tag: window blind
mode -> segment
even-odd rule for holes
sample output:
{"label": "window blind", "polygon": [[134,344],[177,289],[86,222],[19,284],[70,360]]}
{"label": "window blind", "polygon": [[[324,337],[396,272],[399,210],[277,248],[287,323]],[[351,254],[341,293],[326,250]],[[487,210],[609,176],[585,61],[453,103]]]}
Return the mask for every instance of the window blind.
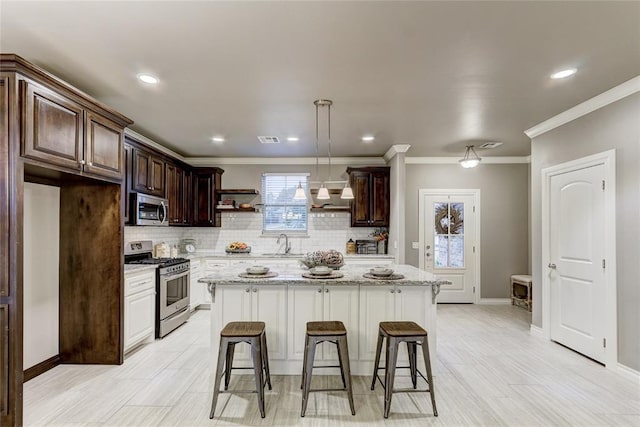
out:
{"label": "window blind", "polygon": [[301,232],[306,233],[308,213],[307,200],[293,200],[298,184],[301,184],[306,194],[308,185],[308,174],[282,174],[264,173],[262,179],[263,221],[263,233],[292,232]]}

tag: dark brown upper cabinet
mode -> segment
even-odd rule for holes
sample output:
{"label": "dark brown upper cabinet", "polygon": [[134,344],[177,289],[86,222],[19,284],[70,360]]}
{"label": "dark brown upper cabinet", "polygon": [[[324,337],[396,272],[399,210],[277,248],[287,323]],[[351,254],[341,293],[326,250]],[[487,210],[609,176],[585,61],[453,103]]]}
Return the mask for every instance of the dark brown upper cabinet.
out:
{"label": "dark brown upper cabinet", "polygon": [[147,151],[136,148],[134,149],[133,160],[132,191],[153,195],[160,197],[165,197],[165,163],[163,159],[154,155]]}
{"label": "dark brown upper cabinet", "polygon": [[221,176],[224,171],[219,168],[200,168],[192,170],[193,192],[193,226],[202,226],[221,227],[221,217],[220,213],[216,211],[215,206],[217,199],[217,191],[221,186]]}
{"label": "dark brown upper cabinet", "polygon": [[351,227],[389,227],[390,201],[390,167],[364,167],[362,168],[346,168],[350,178],[350,184],[353,190],[354,196],[351,206]]}
{"label": "dark brown upper cabinet", "polygon": [[116,180],[123,179],[123,126],[103,116],[83,107],[80,103],[42,85],[27,79],[23,79],[19,81],[21,103],[22,145],[22,157],[57,166],[74,173],[81,173]]}
{"label": "dark brown upper cabinet", "polygon": [[169,204],[169,225],[190,225],[191,185],[191,176],[190,172],[184,169],[179,166],[168,163],[166,165],[166,194]]}

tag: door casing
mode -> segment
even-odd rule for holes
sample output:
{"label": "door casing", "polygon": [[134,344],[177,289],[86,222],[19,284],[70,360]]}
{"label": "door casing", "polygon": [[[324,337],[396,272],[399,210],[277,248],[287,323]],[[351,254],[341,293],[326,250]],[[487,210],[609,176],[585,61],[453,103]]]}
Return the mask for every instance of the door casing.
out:
{"label": "door casing", "polygon": [[479,304],[481,297],[481,267],[480,263],[481,257],[480,241],[481,220],[480,189],[419,189],[419,218],[418,222],[419,228],[419,268],[423,270],[425,269],[425,210],[424,198],[428,195],[470,195],[474,196],[475,215],[475,233],[474,237],[476,250],[474,254],[474,263],[476,283],[476,291],[474,294],[474,304]]}
{"label": "door casing", "polygon": [[550,262],[550,214],[551,178],[557,175],[598,165],[604,165],[604,170],[606,186],[605,196],[604,219],[605,234],[604,239],[605,243],[604,254],[606,262],[605,275],[605,310],[606,327],[605,367],[616,370],[618,357],[617,330],[617,293],[616,270],[616,193],[615,149],[603,152],[542,169],[542,255],[540,269],[542,281],[542,331],[545,338],[551,341],[551,295],[549,271],[547,267]]}

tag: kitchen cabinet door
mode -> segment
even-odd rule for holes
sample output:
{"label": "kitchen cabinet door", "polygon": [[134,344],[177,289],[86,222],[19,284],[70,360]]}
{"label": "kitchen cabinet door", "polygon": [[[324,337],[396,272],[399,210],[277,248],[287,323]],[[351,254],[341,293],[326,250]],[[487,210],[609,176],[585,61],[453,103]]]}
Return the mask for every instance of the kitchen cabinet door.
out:
{"label": "kitchen cabinet door", "polygon": [[[431,319],[431,310],[435,308],[431,303],[431,286],[396,286],[395,317],[395,321],[413,321],[428,331],[431,356],[433,358],[435,354],[435,340],[436,331]],[[399,360],[403,363],[408,360],[406,350],[406,346],[400,346],[402,347],[399,353]],[[423,359],[421,352],[418,352],[418,366],[421,366]]]}
{"label": "kitchen cabinet door", "polygon": [[84,157],[85,161],[84,168],[85,172],[110,178],[121,179],[123,175],[123,135],[122,128],[115,123],[97,114],[87,111],[85,114],[86,118],[85,125],[85,153]]}
{"label": "kitchen cabinet door", "polygon": [[133,164],[132,189],[140,193],[154,195],[160,197],[165,197],[165,192],[164,161],[154,156],[148,152],[138,149],[134,149]]}
{"label": "kitchen cabinet door", "polygon": [[254,285],[252,288],[252,321],[265,321],[268,349],[269,360],[285,360],[287,357],[287,285]]}
{"label": "kitchen cabinet door", "polygon": [[20,88],[22,103],[23,133],[22,156],[71,169],[78,171],[82,171],[84,127],[84,112],[82,106],[36,83],[25,80],[20,80]]}
{"label": "kitchen cabinet door", "polygon": [[387,167],[365,167],[363,168],[348,168],[347,172],[350,178],[350,184],[354,193],[354,199],[351,204],[351,227],[386,227],[389,225],[390,207],[390,169]]}
{"label": "kitchen cabinet door", "polygon": [[201,262],[197,261],[191,260],[190,265],[190,310],[194,310],[198,308],[205,300],[205,293],[209,294],[206,288],[206,284],[197,282],[202,276],[202,271]]}
{"label": "kitchen cabinet door", "polygon": [[[229,261],[223,260],[209,259],[205,259],[204,262],[205,276],[219,272],[229,267]],[[212,302],[211,295],[206,288],[206,284],[200,284],[203,286],[204,300],[204,304],[210,305]]]}
{"label": "kitchen cabinet door", "polygon": [[323,290],[322,286],[313,286],[290,286],[288,290],[288,332],[287,337],[288,355],[288,359],[293,360],[303,360],[306,329],[306,323],[310,321],[320,321],[323,317],[322,309],[323,295]]}
{"label": "kitchen cabinet door", "polygon": [[[216,287],[216,306],[219,311],[219,324],[221,329],[230,322],[235,321],[252,321],[251,285],[225,285]],[[237,344],[235,348],[234,361],[234,366],[250,366],[245,363],[251,360],[250,356],[249,345],[243,344]]]}
{"label": "kitchen cabinet door", "polygon": [[194,226],[217,227],[221,225],[221,214],[215,210],[216,196],[216,191],[221,187],[221,175],[223,171],[217,168],[208,168],[204,170],[201,169],[193,171],[192,177],[193,183],[193,197],[194,201],[192,214]]}
{"label": "kitchen cabinet door", "polygon": [[155,333],[155,289],[147,289],[147,290],[125,297],[124,318],[125,318],[124,337],[124,351],[127,351],[137,344],[146,339],[152,339]]}
{"label": "kitchen cabinet door", "polygon": [[131,206],[130,202],[131,182],[132,160],[132,148],[129,144],[124,144],[124,167],[123,194],[123,202],[124,206],[123,208],[124,212],[123,213],[124,223],[129,225],[130,219]]}
{"label": "kitchen cabinet door", "polygon": [[[342,321],[347,331],[347,337],[349,353],[349,358],[355,361],[358,357],[358,341],[359,303],[359,285],[340,285],[332,286],[328,285],[324,287],[323,316],[323,321]],[[323,360],[338,361],[336,345],[327,345],[323,347]]]}
{"label": "kitchen cabinet door", "polygon": [[375,353],[378,335],[379,323],[383,321],[393,321],[395,318],[395,286],[379,285],[373,286],[361,286],[360,293],[360,315],[359,360],[375,360]]}
{"label": "kitchen cabinet door", "polygon": [[185,225],[185,218],[184,213],[185,209],[184,198],[184,173],[183,169],[175,165],[166,163],[166,198],[168,199],[169,207],[169,225]]}

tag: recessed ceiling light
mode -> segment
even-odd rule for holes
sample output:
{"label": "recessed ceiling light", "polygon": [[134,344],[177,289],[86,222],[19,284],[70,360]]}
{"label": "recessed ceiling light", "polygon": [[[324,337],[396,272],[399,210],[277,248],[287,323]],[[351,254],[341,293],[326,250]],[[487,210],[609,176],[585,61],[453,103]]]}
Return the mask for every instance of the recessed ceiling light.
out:
{"label": "recessed ceiling light", "polygon": [[151,74],[142,73],[137,76],[139,80],[145,83],[150,84],[157,84],[159,81],[159,79]]}
{"label": "recessed ceiling light", "polygon": [[577,68],[570,68],[555,73],[550,76],[553,79],[562,79],[573,75],[577,72]]}
{"label": "recessed ceiling light", "polygon": [[363,136],[362,139],[362,141],[366,142],[370,142],[374,140],[376,138],[373,136]]}
{"label": "recessed ceiling light", "polygon": [[222,137],[213,137],[212,140],[213,142],[220,143],[225,141],[226,140]]}
{"label": "recessed ceiling light", "polygon": [[299,140],[299,138],[294,136],[290,136],[292,137],[287,137],[287,141],[294,142],[300,141]]}

